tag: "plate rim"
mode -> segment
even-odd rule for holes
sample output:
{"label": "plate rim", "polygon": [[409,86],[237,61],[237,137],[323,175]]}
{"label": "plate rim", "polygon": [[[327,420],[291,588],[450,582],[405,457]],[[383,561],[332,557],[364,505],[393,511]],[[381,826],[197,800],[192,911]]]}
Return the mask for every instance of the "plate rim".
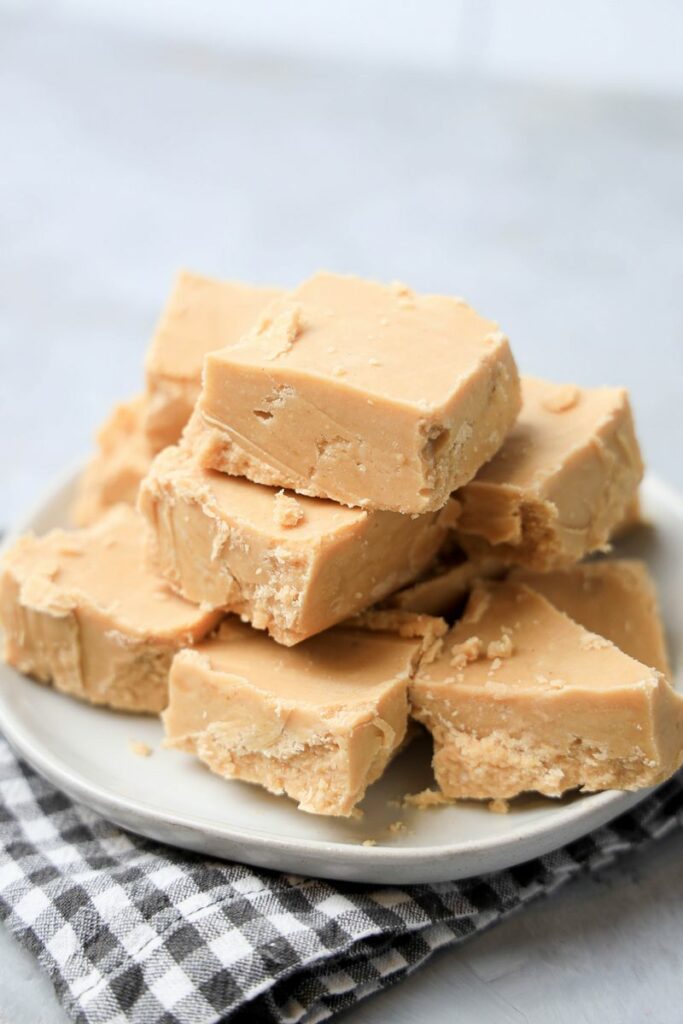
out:
{"label": "plate rim", "polygon": [[[112,789],[89,780],[32,737],[30,730],[0,690],[0,728],[12,748],[40,774],[77,800],[107,817],[106,807],[119,818],[132,816],[160,827],[185,830],[235,845],[247,842],[260,851],[289,853],[302,850],[314,859],[333,858],[371,869],[417,867],[425,861],[432,866],[480,854],[499,858],[509,850],[509,867],[514,863],[514,851],[521,846],[549,841],[543,852],[563,846],[569,835],[575,838],[613,819],[647,797],[656,787],[635,791],[610,791],[588,794],[566,807],[558,808],[551,821],[542,818],[535,822],[519,825],[497,836],[453,841],[427,846],[368,846],[323,839],[286,837],[256,829],[159,809],[143,800],[122,796]],[[0,554],[44,512],[46,505],[56,500],[73,484],[80,470],[72,470],[60,476],[28,514],[20,518],[18,524],[8,531],[0,545]],[[674,508],[683,522],[683,495],[656,475],[648,472],[641,485],[645,494],[654,494]],[[2,671],[21,676],[13,667],[1,664]],[[130,831],[149,835],[141,827],[125,825]],[[176,845],[171,838],[163,841],[188,849],[181,837]]]}

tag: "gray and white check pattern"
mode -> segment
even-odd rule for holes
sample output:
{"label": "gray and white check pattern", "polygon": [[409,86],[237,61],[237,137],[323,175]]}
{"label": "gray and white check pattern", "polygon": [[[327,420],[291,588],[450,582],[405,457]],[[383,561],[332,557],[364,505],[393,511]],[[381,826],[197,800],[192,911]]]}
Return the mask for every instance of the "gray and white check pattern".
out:
{"label": "gray and white check pattern", "polygon": [[179,851],[130,835],[76,804],[16,758],[0,738],[0,917],[48,972],[67,1011],[82,1024],[208,1024],[219,1021],[290,1024],[320,1022],[413,971],[437,949],[464,940],[535,897],[548,894],[581,871],[592,870],[683,823],[683,774],[675,777],[635,809],[609,825],[559,851],[510,870],[466,881],[418,886],[381,888],[284,876]]}

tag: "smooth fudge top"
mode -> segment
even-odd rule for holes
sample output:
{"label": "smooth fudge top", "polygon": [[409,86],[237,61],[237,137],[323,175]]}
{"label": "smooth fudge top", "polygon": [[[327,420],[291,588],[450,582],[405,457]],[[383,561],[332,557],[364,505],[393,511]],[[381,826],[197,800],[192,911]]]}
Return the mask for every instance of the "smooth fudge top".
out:
{"label": "smooth fudge top", "polygon": [[92,527],[76,531],[54,530],[41,537],[25,535],[6,553],[2,562],[2,572],[11,574],[20,586],[20,603],[55,616],[63,615],[80,606],[86,606],[108,620],[114,628],[133,639],[173,639],[186,637],[189,642],[205,633],[221,617],[217,612],[204,610],[176,595],[163,580],[147,568],[144,551],[144,523],[130,506],[117,505]]}
{"label": "smooth fudge top", "polygon": [[207,354],[199,408],[208,427],[225,434],[225,449],[214,443],[214,467],[349,504],[416,514],[443,506],[453,488],[467,482],[500,445],[517,414],[520,403],[518,376],[507,340],[494,322],[483,319],[462,300],[441,296],[420,296],[401,285],[387,286],[350,277],[320,272],[268,308],[257,327],[235,345]]}
{"label": "smooth fudge top", "polygon": [[580,388],[574,385],[556,384],[544,380],[523,376],[522,381],[523,404],[517,421],[497,453],[477,474],[476,483],[502,484],[542,493],[547,485],[553,482],[560,470],[571,460],[584,457],[584,452],[596,443],[601,428],[625,416],[631,418],[628,394],[624,388]]}
{"label": "smooth fudge top", "polygon": [[496,323],[483,318],[461,299],[432,295],[419,295],[400,284],[386,286],[354,277],[320,272],[283,297],[263,317],[255,329],[231,351],[214,353],[212,360],[252,366],[270,363],[286,367],[294,373],[332,378],[343,388],[357,389],[385,400],[415,406],[424,411],[444,406],[452,400],[454,389],[478,370],[483,358],[504,348],[507,344]]}
{"label": "smooth fudge top", "polygon": [[147,374],[195,381],[199,383],[204,357],[210,350],[233,345],[252,328],[269,304],[283,294],[281,289],[216,280],[183,270],[179,275],[166,307],[160,319],[145,360]]}
{"label": "smooth fudge top", "polygon": [[215,636],[183,654],[185,658],[239,681],[293,705],[335,708],[350,715],[364,714],[382,692],[408,680],[415,669],[422,647],[422,638],[402,636],[390,631],[380,632],[348,626],[338,626],[285,650],[264,633],[231,617],[223,621]]}
{"label": "smooth fudge top", "polygon": [[644,664],[656,668],[669,678],[671,674],[655,588],[644,562],[634,559],[600,559],[553,572],[543,573],[515,570],[511,579],[526,584],[548,599],[553,605],[590,631],[605,637],[627,654]]}
{"label": "smooth fudge top", "polygon": [[507,582],[480,584],[474,590],[464,615],[446,637],[441,655],[421,673],[419,683],[428,689],[443,683],[480,688],[494,699],[496,693],[512,691],[518,694],[572,689],[606,691],[632,686],[657,686],[662,675],[625,654],[607,639],[583,628],[532,589],[521,583]]}

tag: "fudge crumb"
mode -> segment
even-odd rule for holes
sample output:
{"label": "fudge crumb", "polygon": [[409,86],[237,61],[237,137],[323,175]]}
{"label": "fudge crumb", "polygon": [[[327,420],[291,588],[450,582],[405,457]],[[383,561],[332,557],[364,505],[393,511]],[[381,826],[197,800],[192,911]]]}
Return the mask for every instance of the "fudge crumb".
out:
{"label": "fudge crumb", "polygon": [[556,389],[554,393],[547,396],[542,400],[542,405],[548,412],[559,413],[567,411],[573,408],[578,404],[579,398],[579,389],[573,385],[562,385]]}
{"label": "fudge crumb", "polygon": [[405,823],[401,820],[397,820],[389,825],[389,831],[393,834],[398,834],[403,833],[407,831],[407,827]]}
{"label": "fudge crumb", "polygon": [[467,664],[477,661],[481,657],[483,649],[483,645],[481,641],[478,637],[474,636],[459,644],[454,645],[451,649],[452,656],[450,664],[457,669],[465,668]]}
{"label": "fudge crumb", "polygon": [[270,334],[269,346],[266,358],[270,360],[276,359],[290,350],[303,329],[301,310],[298,304],[274,317],[267,314],[263,316],[256,330],[257,335]]}
{"label": "fudge crumb", "polygon": [[367,839],[362,841],[362,846],[367,847],[373,847],[377,845],[377,840],[375,839]]}
{"label": "fudge crumb", "polygon": [[502,660],[498,657],[493,659],[493,660],[490,666],[489,672],[495,672],[500,668],[502,664]]}
{"label": "fudge crumb", "polygon": [[455,801],[449,798],[439,790],[428,788],[420,792],[412,794],[406,794],[403,800],[403,807],[413,807],[421,810],[441,806],[452,805]]}
{"label": "fudge crumb", "polygon": [[491,344],[499,344],[507,342],[509,339],[502,331],[498,330],[487,334],[484,338],[484,342]]}
{"label": "fudge crumb", "polygon": [[273,516],[276,525],[282,528],[291,528],[295,527],[304,520],[305,516],[304,510],[295,497],[286,494],[284,490],[279,490],[274,497]]}
{"label": "fudge crumb", "polygon": [[152,755],[153,749],[147,744],[141,741],[134,740],[130,739],[129,742],[129,750],[135,755],[139,757],[148,757]]}
{"label": "fudge crumb", "polygon": [[511,658],[514,648],[509,633],[504,631],[500,640],[490,642],[487,647],[486,654],[487,659],[492,660],[498,660],[502,658]]}
{"label": "fudge crumb", "polygon": [[488,812],[499,814],[505,814],[509,813],[509,801],[501,798],[497,798],[490,801],[487,806]]}
{"label": "fudge crumb", "polygon": [[585,650],[597,650],[611,647],[612,645],[608,639],[597,634],[590,633],[581,637],[580,646]]}

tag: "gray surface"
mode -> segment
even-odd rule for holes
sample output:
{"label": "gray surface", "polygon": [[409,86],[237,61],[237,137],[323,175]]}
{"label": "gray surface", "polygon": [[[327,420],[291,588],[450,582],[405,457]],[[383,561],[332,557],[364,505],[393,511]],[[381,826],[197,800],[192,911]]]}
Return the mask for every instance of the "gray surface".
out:
{"label": "gray surface", "polygon": [[[587,383],[621,383],[632,389],[643,444],[652,467],[683,488],[681,392],[683,231],[683,103],[491,84],[425,73],[255,60],[183,44],[158,44],[17,12],[0,14],[0,115],[4,150],[0,166],[0,335],[4,429],[0,434],[5,516],[14,517],[42,492],[46,482],[87,449],[88,437],[109,404],[139,387],[141,355],[173,272],[180,265],[237,278],[292,283],[320,265],[465,295],[508,330],[523,371]],[[673,895],[682,887],[683,839],[677,836],[600,882],[585,881],[437,961],[422,974],[350,1015],[358,1021],[409,1020],[426,1013],[432,1020],[626,1023],[679,1021],[683,909]],[[0,951],[0,1021],[59,1021],[36,971],[4,939]]]}

